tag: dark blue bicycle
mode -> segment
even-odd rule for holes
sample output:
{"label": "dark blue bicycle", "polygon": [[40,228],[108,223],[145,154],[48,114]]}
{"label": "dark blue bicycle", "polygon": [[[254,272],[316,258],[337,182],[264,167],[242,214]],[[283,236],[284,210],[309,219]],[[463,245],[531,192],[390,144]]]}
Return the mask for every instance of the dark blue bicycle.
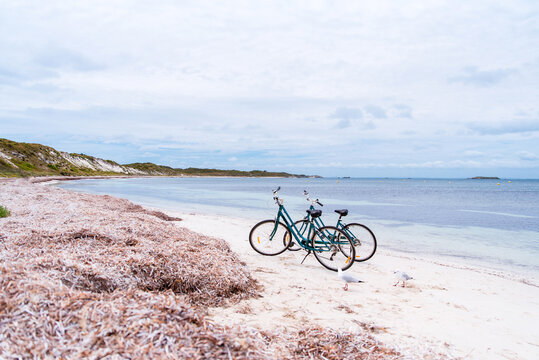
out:
{"label": "dark blue bicycle", "polygon": [[298,228],[283,205],[283,200],[278,197],[277,193],[280,187],[273,191],[274,195],[273,199],[279,207],[276,218],[261,221],[252,228],[249,235],[249,242],[253,249],[263,255],[272,256],[280,254],[287,250],[292,240],[300,247],[313,254],[318,261],[325,267],[333,271],[345,270],[352,266],[356,257],[355,248],[352,242],[343,230],[332,226],[315,226],[314,221],[322,215],[322,210],[308,210],[310,217],[300,232]]}
{"label": "dark blue bicycle", "polygon": [[[371,259],[377,248],[377,242],[374,233],[365,225],[358,223],[353,223],[347,224],[342,221],[342,218],[348,215],[348,209],[334,210],[339,216],[335,227],[345,232],[346,235],[351,239],[356,251],[355,261],[361,262]],[[312,218],[311,212],[316,210],[315,205],[324,206],[318,199],[311,199],[308,192],[304,189],[304,195],[307,201],[311,202],[310,208],[306,216],[302,219],[295,222],[295,224],[301,234],[309,228],[311,223],[317,228],[321,228],[326,226],[321,218],[322,217]],[[297,242],[291,241],[288,249],[292,251],[297,251],[303,248],[296,243]]]}

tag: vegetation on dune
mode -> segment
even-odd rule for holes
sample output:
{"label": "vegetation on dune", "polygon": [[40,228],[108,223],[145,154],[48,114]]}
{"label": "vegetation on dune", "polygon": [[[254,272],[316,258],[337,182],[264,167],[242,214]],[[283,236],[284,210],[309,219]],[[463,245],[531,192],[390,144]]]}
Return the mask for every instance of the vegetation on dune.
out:
{"label": "vegetation on dune", "polygon": [[161,165],[157,165],[152,163],[147,162],[145,163],[138,163],[126,164],[125,166],[141,171],[150,175],[158,175],[177,176],[179,175],[178,171],[168,166]]}
{"label": "vegetation on dune", "polygon": [[125,165],[125,166],[153,175],[178,176],[220,176],[243,177],[308,177],[305,175],[295,175],[284,172],[270,172],[263,170],[244,171],[238,170],[227,170],[217,169],[195,168],[192,167],[184,169],[171,167],[162,165],[158,165],[151,163],[133,163]]}
{"label": "vegetation on dune", "polygon": [[476,176],[468,179],[473,179],[475,180],[480,179],[478,180],[489,179],[493,179],[498,180],[501,178],[497,177],[481,176]]}
{"label": "vegetation on dune", "polygon": [[209,169],[193,168],[189,168],[185,169],[177,169],[182,175],[193,176],[222,176],[245,177],[308,177],[305,175],[294,175],[284,172],[271,172],[259,170],[248,171],[232,170]]}
{"label": "vegetation on dune", "polygon": [[[45,176],[76,176],[99,175],[117,175],[118,173],[107,171],[98,171],[81,166],[77,166],[70,162],[58,151],[45,145],[29,143],[21,143],[5,139],[0,139],[0,152],[6,156],[12,159],[8,161],[4,158],[0,158],[0,172],[3,176],[12,177]],[[79,158],[96,159],[94,157],[78,154],[68,154]]]}
{"label": "vegetation on dune", "polygon": [[106,160],[83,154],[61,152],[45,145],[28,143],[21,143],[5,139],[0,139],[0,176],[7,177],[52,176],[110,176],[127,175],[176,176],[222,176],[245,177],[307,177],[303,175],[296,175],[283,172],[270,172],[259,170],[248,171],[193,168],[183,169],[149,163],[136,163],[121,165],[111,160]]}
{"label": "vegetation on dune", "polygon": [[10,216],[11,213],[10,212],[6,207],[0,205],[0,218],[4,218]]}

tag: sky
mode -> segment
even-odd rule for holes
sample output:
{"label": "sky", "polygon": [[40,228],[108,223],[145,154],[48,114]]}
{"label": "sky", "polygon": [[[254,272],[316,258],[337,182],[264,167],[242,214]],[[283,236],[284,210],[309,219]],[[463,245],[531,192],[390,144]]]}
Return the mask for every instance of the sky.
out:
{"label": "sky", "polygon": [[42,143],[63,151],[83,153],[124,163],[149,162],[177,167],[201,167],[248,170],[257,169],[328,176],[377,177],[447,177],[496,176],[510,178],[539,178],[539,1],[414,1],[291,1],[133,1],[1,1],[0,8],[0,137],[17,141]]}

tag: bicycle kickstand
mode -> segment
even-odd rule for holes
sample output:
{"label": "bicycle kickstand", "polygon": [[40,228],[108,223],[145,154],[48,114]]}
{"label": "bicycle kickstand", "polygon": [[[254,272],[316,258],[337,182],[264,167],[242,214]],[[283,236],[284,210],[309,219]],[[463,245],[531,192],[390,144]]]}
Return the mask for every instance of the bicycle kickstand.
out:
{"label": "bicycle kickstand", "polygon": [[308,250],[307,254],[306,254],[301,263],[302,265],[303,263],[307,257],[312,253],[310,252],[312,251]]}

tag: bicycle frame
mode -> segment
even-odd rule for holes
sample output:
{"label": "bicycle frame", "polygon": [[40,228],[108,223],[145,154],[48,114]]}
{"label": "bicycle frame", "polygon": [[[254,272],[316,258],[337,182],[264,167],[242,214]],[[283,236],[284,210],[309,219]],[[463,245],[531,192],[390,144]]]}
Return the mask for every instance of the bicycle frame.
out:
{"label": "bicycle frame", "polygon": [[[273,238],[277,230],[278,225],[282,220],[288,229],[290,233],[295,239],[297,244],[303,248],[310,251],[330,251],[331,249],[326,241],[322,240],[322,242],[317,242],[317,244],[323,244],[326,249],[316,248],[308,245],[312,234],[320,228],[320,227],[314,225],[312,219],[309,220],[309,228],[307,233],[307,237],[304,237],[295,224],[292,218],[287,211],[282,203],[283,202],[278,202],[279,206],[279,210],[276,218],[275,227],[269,238]],[[323,237],[329,240],[329,243],[334,244],[336,243],[329,237],[324,235]]]}
{"label": "bicycle frame", "polygon": [[[312,220],[310,214],[309,214],[304,217],[304,220],[306,220],[309,222],[313,222],[316,227],[318,228],[326,226],[321,217],[313,219]],[[344,231],[346,226],[346,225],[342,220],[340,215],[335,226],[336,227]],[[311,204],[310,209],[311,210],[316,210],[316,208],[312,205]]]}
{"label": "bicycle frame", "polygon": [[[346,228],[347,224],[342,221],[342,216],[339,216],[339,217],[335,226],[337,228],[343,231],[350,239],[355,244],[357,238],[356,237],[350,230]],[[320,217],[313,219],[311,218],[310,214],[307,214],[302,220],[306,220],[308,224],[311,224],[311,227],[318,229],[322,227],[326,226],[321,217]],[[310,210],[316,210],[316,208],[312,205],[310,205]],[[300,234],[303,227],[300,227],[300,230],[299,228]]]}

